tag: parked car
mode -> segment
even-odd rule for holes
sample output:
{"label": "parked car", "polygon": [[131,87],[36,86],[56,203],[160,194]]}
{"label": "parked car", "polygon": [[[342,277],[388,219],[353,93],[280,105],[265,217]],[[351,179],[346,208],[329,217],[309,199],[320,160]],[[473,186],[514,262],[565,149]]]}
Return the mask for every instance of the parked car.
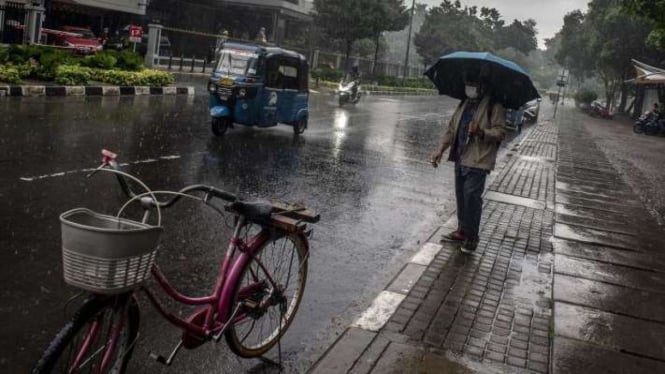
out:
{"label": "parked car", "polygon": [[540,102],[543,100],[539,98],[539,99],[531,101],[525,104],[524,117],[524,123],[534,124],[538,121],[540,106]]}
{"label": "parked car", "polygon": [[56,44],[72,48],[76,50],[76,52],[84,54],[91,54],[102,50],[103,46],[101,40],[95,36],[95,35],[88,27],[64,26],[59,30],[51,30],[45,29],[44,32],[47,32],[53,35]]}

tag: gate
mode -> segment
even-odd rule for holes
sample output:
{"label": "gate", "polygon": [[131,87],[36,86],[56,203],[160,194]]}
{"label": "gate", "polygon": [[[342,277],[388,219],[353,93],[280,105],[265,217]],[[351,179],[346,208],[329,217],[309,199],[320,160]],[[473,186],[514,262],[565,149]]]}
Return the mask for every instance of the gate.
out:
{"label": "gate", "polygon": [[27,12],[22,3],[11,2],[7,2],[0,6],[0,42],[7,44],[19,44],[23,43],[25,26],[26,14]]}

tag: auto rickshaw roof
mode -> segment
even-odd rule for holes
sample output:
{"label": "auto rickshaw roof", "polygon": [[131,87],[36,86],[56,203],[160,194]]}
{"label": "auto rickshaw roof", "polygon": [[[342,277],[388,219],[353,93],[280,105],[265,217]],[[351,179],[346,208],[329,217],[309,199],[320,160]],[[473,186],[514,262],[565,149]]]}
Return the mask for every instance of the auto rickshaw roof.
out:
{"label": "auto rickshaw roof", "polygon": [[285,56],[299,59],[306,62],[306,58],[301,54],[297,52],[279,47],[273,46],[266,46],[259,44],[253,44],[230,41],[224,42],[224,48],[235,49],[240,49],[245,50],[252,51],[259,54],[263,54],[267,57],[280,56]]}

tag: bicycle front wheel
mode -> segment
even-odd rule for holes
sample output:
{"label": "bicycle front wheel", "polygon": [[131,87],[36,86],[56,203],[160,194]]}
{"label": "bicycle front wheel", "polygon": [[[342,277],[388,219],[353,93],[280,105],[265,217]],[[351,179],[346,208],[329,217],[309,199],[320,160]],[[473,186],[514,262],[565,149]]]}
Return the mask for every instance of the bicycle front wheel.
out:
{"label": "bicycle front wheel", "polygon": [[77,311],[72,319],[57,334],[33,369],[32,373],[71,373],[75,372],[106,373],[120,374],[125,372],[126,366],[131,356],[138,333],[139,321],[139,310],[135,300],[131,295],[126,294],[117,296],[90,296]]}
{"label": "bicycle front wheel", "polygon": [[226,339],[229,346],[234,353],[242,357],[249,358],[262,355],[276,344],[292,322],[301,301],[305,286],[307,273],[308,245],[303,235],[288,234],[271,239],[257,252],[255,257],[247,264],[237,285],[229,314],[238,308],[237,321],[226,331]]}

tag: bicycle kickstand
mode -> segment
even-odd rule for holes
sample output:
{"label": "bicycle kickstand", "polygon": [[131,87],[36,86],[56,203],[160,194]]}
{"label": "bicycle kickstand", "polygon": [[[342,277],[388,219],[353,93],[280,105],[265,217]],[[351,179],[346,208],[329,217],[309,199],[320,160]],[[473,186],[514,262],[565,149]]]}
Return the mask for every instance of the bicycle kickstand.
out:
{"label": "bicycle kickstand", "polygon": [[263,362],[270,365],[275,366],[278,368],[279,372],[283,372],[284,369],[282,361],[281,337],[281,321],[283,318],[283,313],[280,307],[280,323],[279,327],[280,331],[278,333],[280,337],[277,343],[278,353],[278,363],[273,360],[263,356],[260,356],[259,359]]}
{"label": "bicycle kickstand", "polygon": [[167,366],[170,366],[174,359],[176,355],[182,347],[183,343],[182,339],[181,339],[171,353],[168,358],[164,358],[164,356],[156,354],[152,352],[150,353],[150,357],[156,361]]}

